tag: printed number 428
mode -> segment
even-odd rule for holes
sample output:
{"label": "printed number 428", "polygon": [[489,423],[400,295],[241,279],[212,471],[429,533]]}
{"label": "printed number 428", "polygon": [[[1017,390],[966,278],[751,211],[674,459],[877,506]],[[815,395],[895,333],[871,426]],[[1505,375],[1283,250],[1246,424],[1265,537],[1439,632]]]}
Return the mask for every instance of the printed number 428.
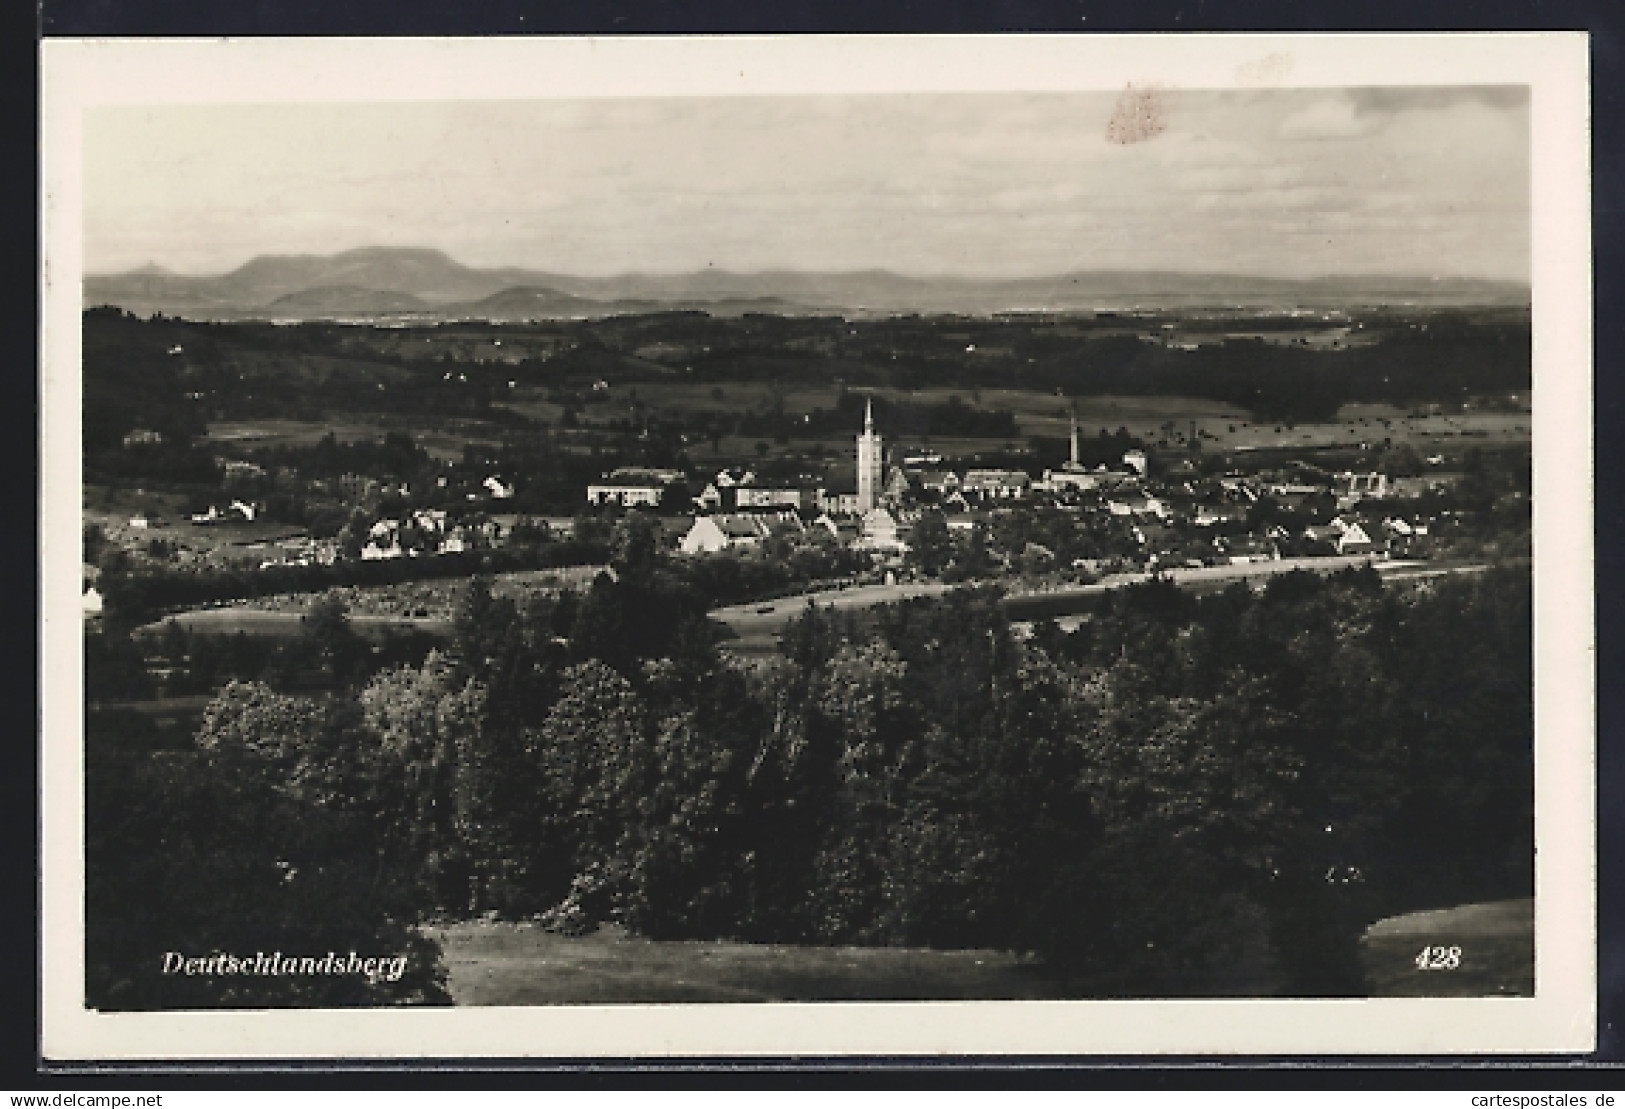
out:
{"label": "printed number 428", "polygon": [[1458,946],[1429,946],[1423,948],[1413,961],[1418,969],[1426,971],[1458,969],[1461,963],[1462,949]]}

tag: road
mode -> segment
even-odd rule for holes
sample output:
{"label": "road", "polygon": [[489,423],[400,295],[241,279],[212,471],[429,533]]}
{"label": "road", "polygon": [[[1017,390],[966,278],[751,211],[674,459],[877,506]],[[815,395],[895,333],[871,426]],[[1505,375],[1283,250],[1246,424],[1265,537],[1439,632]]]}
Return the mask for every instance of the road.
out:
{"label": "road", "polygon": [[[714,610],[709,614],[740,637],[726,644],[730,649],[747,654],[770,651],[775,636],[811,603],[821,608],[838,610],[861,609],[916,597],[939,595],[959,587],[938,582],[913,582],[819,591],[757,603],[729,606]],[[1253,581],[1297,570],[1330,573],[1371,563],[1385,579],[1394,580],[1483,571],[1483,564],[1443,566],[1415,561],[1389,561],[1354,555],[1303,557],[1240,565],[1176,568],[1162,574],[1176,584],[1194,589],[1219,588],[1237,581]],[[1009,593],[1005,599],[1006,608],[1017,618],[1072,617],[1102,593],[1152,579],[1149,573],[1116,574],[1095,583]]]}
{"label": "road", "polygon": [[916,597],[939,595],[950,591],[957,586],[938,582],[880,584],[819,591],[768,601],[713,609],[710,615],[734,631],[742,638],[753,638],[775,633],[806,609],[809,602],[820,608],[840,610],[866,608]]}

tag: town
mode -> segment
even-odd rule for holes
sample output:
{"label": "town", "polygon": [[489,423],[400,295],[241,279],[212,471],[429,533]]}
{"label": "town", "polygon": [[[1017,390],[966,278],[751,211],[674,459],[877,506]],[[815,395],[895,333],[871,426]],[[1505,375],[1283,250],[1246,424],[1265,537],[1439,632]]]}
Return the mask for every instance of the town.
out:
{"label": "town", "polygon": [[[249,812],[290,804],[336,839],[218,847],[271,882],[296,857],[314,890],[379,852],[395,860],[362,925],[420,952],[392,998],[444,1001],[438,951],[480,963],[488,920],[511,920],[522,959],[642,958],[612,927],[646,938],[802,945],[762,971],[766,997],[788,988],[775,967],[811,959],[822,996],[1141,996],[1177,991],[1350,995],[1388,980],[1360,931],[1388,913],[1496,899],[1521,937],[1528,889],[1528,618],[1532,521],[1527,316],[1509,308],[1377,307],[1326,313],[1196,310],[879,319],[686,313],[531,322],[205,323],[91,307],[85,318],[84,600],[88,778],[102,814],[190,810],[185,797],[251,759]],[[99,931],[97,988],[113,1007],[221,1003],[206,987],[121,977],[130,938]],[[139,837],[106,823],[92,831],[97,889],[134,899]],[[616,998],[525,972],[480,993],[453,973],[451,998],[501,1003]],[[1526,992],[1529,960],[1519,939],[1467,988]],[[895,971],[847,971],[821,944],[894,950]],[[1132,799],[1143,786],[1178,798],[1211,841]],[[1479,788],[1450,794],[1446,772],[1488,752]],[[1204,915],[1225,890],[1245,891],[1216,922]],[[1112,890],[1105,902],[1075,900],[1084,879]],[[1235,945],[1252,953],[1241,978],[1226,968]],[[926,958],[932,986],[902,969]],[[1120,911],[1148,914],[1123,934]]]}
{"label": "town", "polygon": [[[84,1001],[95,1010],[732,1002],[1532,996],[1535,988],[1534,440],[1552,360],[1534,372],[1529,87],[1428,87],[664,97],[249,105],[86,113],[86,235],[77,332],[51,365],[46,401],[75,405],[79,458],[80,611],[63,614],[82,636],[83,699],[47,747],[83,783]],[[401,956],[398,977],[165,975],[165,957],[257,952]],[[1447,975],[1416,960],[1453,944],[1469,951]]]}
{"label": "town", "polygon": [[[1080,398],[991,390],[923,394],[885,385],[828,389],[797,416],[776,386],[771,410],[817,428],[810,441],[696,434],[716,413],[692,410],[690,396],[726,406],[724,386],[662,394],[644,366],[644,381],[578,376],[591,404],[546,410],[568,424],[437,436],[432,419],[367,441],[363,424],[345,440],[280,419],[213,423],[202,437],[164,409],[150,426],[125,426],[100,456],[110,480],[87,483],[85,609],[94,618],[105,601],[101,576],[259,574],[263,583],[197,595],[207,608],[301,611],[300,594],[347,585],[354,615],[441,627],[450,615],[450,590],[401,590],[398,582],[452,579],[482,570],[564,581],[570,566],[599,566],[617,519],[644,517],[665,557],[693,562],[720,557],[747,570],[714,600],[735,605],[848,586],[885,585],[874,600],[899,597],[914,583],[1001,582],[1009,593],[1032,594],[1153,575],[1238,568],[1240,576],[1372,560],[1390,569],[1527,555],[1528,393],[1470,394],[1464,401],[1345,405],[1337,420],[1270,425],[1200,398]],[[86,321],[160,343],[167,364],[191,362],[174,324],[92,314]],[[487,337],[485,355],[434,376],[444,380],[489,374],[502,339]],[[201,628],[230,629],[224,615],[179,614]],[[522,346],[533,329],[513,327],[509,345]],[[152,477],[134,489],[118,478],[146,471]],[[1086,428],[1079,411],[1119,424]],[[626,460],[592,472],[593,456]]]}

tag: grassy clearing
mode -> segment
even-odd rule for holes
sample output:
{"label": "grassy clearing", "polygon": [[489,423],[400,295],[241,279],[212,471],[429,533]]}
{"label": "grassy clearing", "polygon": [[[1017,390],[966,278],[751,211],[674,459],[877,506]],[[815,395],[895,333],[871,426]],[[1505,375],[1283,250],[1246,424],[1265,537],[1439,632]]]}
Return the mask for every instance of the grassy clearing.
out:
{"label": "grassy clearing", "polygon": [[209,424],[206,441],[222,448],[312,447],[330,433],[340,443],[372,442],[381,439],[389,430],[405,432],[434,457],[443,461],[454,461],[462,458],[464,445],[471,443],[493,446],[500,442],[496,434],[485,436],[447,432],[424,426],[399,426],[367,421],[341,420],[332,422],[283,419],[265,419],[246,421],[219,421]]}
{"label": "grassy clearing", "polygon": [[[1187,436],[1193,423],[1209,449],[1352,446],[1387,442],[1434,449],[1471,445],[1472,441],[1509,442],[1528,441],[1531,425],[1529,412],[1449,411],[1412,417],[1409,409],[1390,405],[1348,405],[1331,421],[1293,425],[1254,421],[1247,411],[1227,403],[1195,397],[1102,395],[1072,398],[1031,390],[942,386],[915,390],[883,388],[853,390],[860,394],[919,404],[942,404],[954,397],[977,408],[1010,411],[1016,419],[1018,440],[1036,436],[1058,439],[1068,435],[1073,412],[1086,436],[1121,429],[1150,443]],[[751,410],[765,412],[779,406],[792,415],[836,407],[839,386],[786,387],[764,382],[699,383],[690,382],[642,383],[613,388],[604,406],[588,408],[587,420],[630,415],[632,395],[651,409],[688,417]],[[794,439],[787,445],[770,445],[769,457],[812,451],[851,452],[849,438]],[[1003,440],[922,437],[921,441],[954,456],[1002,448]],[[750,457],[756,441],[729,436],[712,452],[708,443],[690,443],[693,458]],[[539,404],[515,404],[511,406],[546,420],[552,415]]]}
{"label": "grassy clearing", "polygon": [[[129,549],[143,550],[157,539],[172,544],[175,562],[185,565],[200,565],[253,567],[268,559],[279,560],[286,552],[281,543],[294,543],[308,534],[305,528],[281,523],[229,519],[206,525],[193,524],[186,515],[186,496],[137,490],[112,491],[103,486],[85,486],[82,502],[82,522],[99,526],[110,543]],[[131,521],[138,516],[146,517],[146,525],[138,528]],[[229,499],[225,494],[216,499],[222,504]]]}
{"label": "grassy clearing", "polygon": [[208,425],[207,441],[224,445],[263,447],[272,446],[313,446],[330,433],[340,443],[369,442],[383,435],[383,429],[375,423],[355,421],[304,421],[289,419],[263,419],[242,421],[216,421]]}
{"label": "grassy clearing", "polygon": [[[172,622],[188,632],[213,635],[235,635],[240,633],[253,637],[289,638],[299,635],[303,627],[303,613],[298,611],[265,611],[242,608],[198,609],[174,614],[137,630],[137,635],[156,634]],[[387,632],[421,632],[450,638],[452,630],[450,620],[360,615],[351,617],[350,624],[359,635],[377,638]]]}
{"label": "grassy clearing", "polygon": [[[1453,997],[1534,996],[1534,899],[1506,901],[1471,904],[1392,917],[1370,926],[1361,942],[1362,965],[1373,997]],[[1454,969],[1420,970],[1415,960],[1424,947],[1460,947],[1460,966]]]}
{"label": "grassy clearing", "polygon": [[[321,593],[288,593],[240,600],[216,608],[202,609],[188,615],[216,614],[207,619],[227,620],[227,613],[302,617],[318,595],[336,596],[343,601],[352,621],[390,624],[401,620],[449,623],[467,586],[467,578],[442,578],[371,586],[335,586]],[[493,595],[524,603],[536,592],[550,593],[586,587],[605,567],[596,564],[539,570],[511,571],[491,576]]]}
{"label": "grassy clearing", "polygon": [[804,612],[810,602],[821,609],[860,609],[922,596],[933,596],[949,592],[954,586],[936,582],[857,586],[847,589],[827,589],[773,600],[723,607],[710,614],[743,639],[767,637],[777,633]]}
{"label": "grassy clearing", "polygon": [[529,923],[472,921],[425,930],[442,944],[452,997],[457,1005],[508,1005],[873,1000],[1039,999],[1057,996],[1039,969],[1011,955],[997,952],[750,944],[728,941],[648,941],[607,929],[586,937],[557,936]]}
{"label": "grassy clearing", "polygon": [[[793,1001],[1051,999],[1067,996],[1036,964],[1007,953],[979,950],[943,951],[909,948],[824,947],[720,941],[650,941],[607,928],[587,937],[560,937],[534,924],[476,920],[424,929],[441,944],[453,1000],[463,1006]],[[1371,926],[1362,941],[1362,961],[1373,996],[1464,997],[1533,995],[1533,902],[1525,899],[1463,906],[1390,918]],[[1419,972],[1413,960],[1424,944],[1462,947],[1459,970]]]}

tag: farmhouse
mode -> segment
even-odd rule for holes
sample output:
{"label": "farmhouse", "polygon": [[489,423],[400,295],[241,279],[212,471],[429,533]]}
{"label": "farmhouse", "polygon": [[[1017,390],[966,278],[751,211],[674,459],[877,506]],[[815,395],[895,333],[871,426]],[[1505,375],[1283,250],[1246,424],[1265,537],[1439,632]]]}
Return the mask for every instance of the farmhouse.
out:
{"label": "farmhouse", "polygon": [[723,493],[716,482],[710,482],[704,488],[701,493],[694,498],[694,502],[697,507],[705,511],[714,511],[723,507],[724,503]]}
{"label": "farmhouse", "polygon": [[1345,525],[1336,542],[1338,553],[1342,555],[1374,554],[1379,548],[1365,528],[1358,521]]}
{"label": "farmhouse", "polygon": [[1113,516],[1124,517],[1155,518],[1159,520],[1167,520],[1170,514],[1168,509],[1160,498],[1149,496],[1130,496],[1110,500],[1107,505],[1108,512]]}
{"label": "farmhouse", "polygon": [[972,469],[967,471],[961,485],[961,491],[967,496],[976,496],[986,499],[1015,499],[1023,497],[1031,487],[1031,479],[1025,471],[1008,469]]}
{"label": "farmhouse", "polygon": [[1249,536],[1230,540],[1225,543],[1224,552],[1231,565],[1242,565],[1272,561],[1279,558],[1279,552],[1275,544],[1270,539]]}
{"label": "farmhouse", "polygon": [[237,483],[255,480],[266,476],[266,471],[261,465],[248,461],[219,458],[215,460],[222,470],[224,478],[227,483]]}
{"label": "farmhouse", "polygon": [[623,467],[610,472],[601,482],[588,485],[586,496],[588,503],[597,506],[614,504],[626,507],[657,507],[667,488],[682,481],[682,474],[673,470]]}
{"label": "farmhouse", "polygon": [[958,489],[960,484],[958,475],[951,470],[938,468],[916,470],[913,474],[913,478],[922,490],[944,496]]}
{"label": "farmhouse", "polygon": [[719,514],[696,517],[687,533],[679,540],[678,549],[686,555],[708,554],[734,549],[748,549],[758,545],[781,528],[803,530],[800,518],[793,512]]}
{"label": "farmhouse", "polygon": [[1342,488],[1338,491],[1341,497],[1356,500],[1368,497],[1380,499],[1388,495],[1389,481],[1386,475],[1374,472],[1368,473],[1355,473],[1351,472],[1339,475]]}
{"label": "farmhouse", "polygon": [[1436,471],[1417,477],[1405,477],[1395,478],[1390,484],[1389,493],[1390,497],[1411,499],[1419,498],[1427,494],[1447,490],[1460,481],[1464,475],[1456,472]]}
{"label": "farmhouse", "polygon": [[810,491],[788,486],[741,485],[733,489],[736,507],[741,510],[782,508],[797,509],[807,506],[813,498]]}
{"label": "farmhouse", "polygon": [[1197,527],[1211,527],[1236,521],[1243,519],[1245,514],[1240,509],[1223,505],[1201,504],[1196,506],[1192,514],[1191,523]]}
{"label": "farmhouse", "polygon": [[899,553],[907,550],[907,544],[900,539],[898,519],[886,507],[876,507],[863,516],[861,534],[853,545],[857,549],[886,552]]}
{"label": "farmhouse", "polygon": [[860,511],[855,470],[843,469],[831,473],[816,494],[816,503],[820,511],[833,516],[846,516],[855,515]]}

